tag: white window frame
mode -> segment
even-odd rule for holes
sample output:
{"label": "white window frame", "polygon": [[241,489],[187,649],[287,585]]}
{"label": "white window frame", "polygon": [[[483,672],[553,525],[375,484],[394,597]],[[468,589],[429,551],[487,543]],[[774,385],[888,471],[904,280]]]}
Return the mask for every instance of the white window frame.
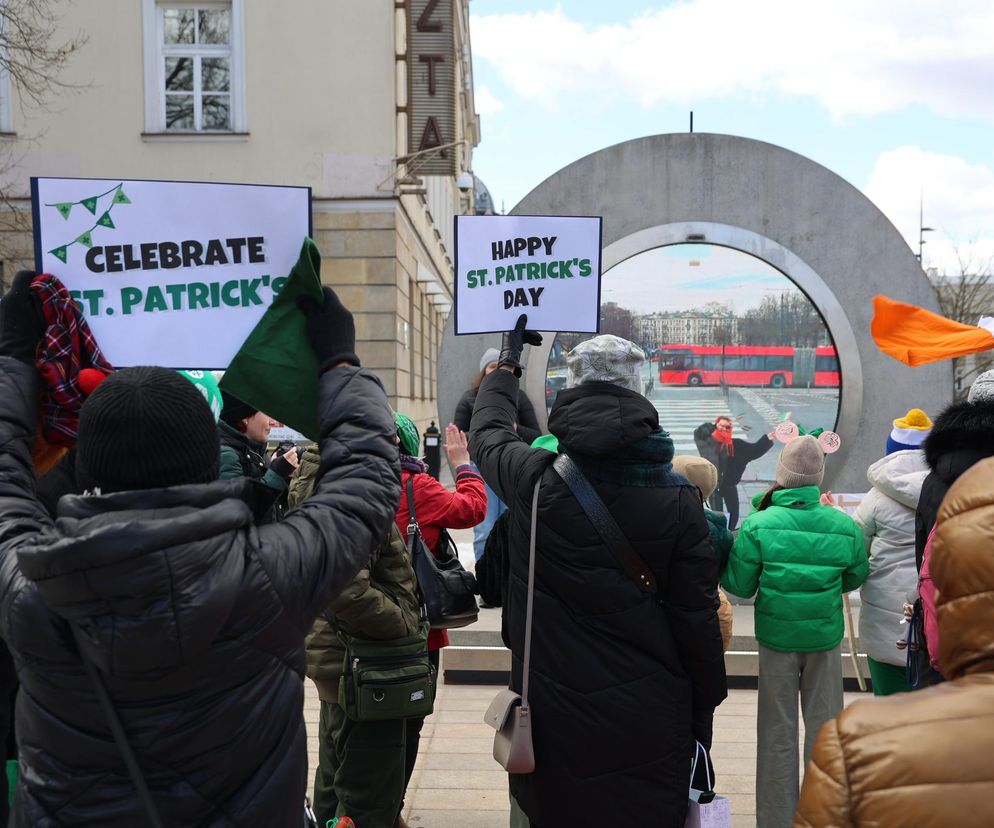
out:
{"label": "white window frame", "polygon": [[[244,0],[142,0],[145,98],[145,134],[154,137],[201,138],[236,136],[246,133],[244,21]],[[229,130],[165,130],[165,60],[170,48],[164,44],[164,10],[170,8],[214,9],[231,8],[229,45],[223,49],[230,52],[229,90],[231,126]],[[195,72],[194,87],[198,91],[199,72]],[[206,53],[210,47],[197,47]]]}

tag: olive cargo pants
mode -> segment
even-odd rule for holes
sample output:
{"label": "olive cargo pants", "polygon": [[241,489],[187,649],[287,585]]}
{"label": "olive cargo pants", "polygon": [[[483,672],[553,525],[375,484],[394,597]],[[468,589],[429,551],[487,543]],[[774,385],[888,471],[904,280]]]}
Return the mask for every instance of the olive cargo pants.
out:
{"label": "olive cargo pants", "polygon": [[313,806],[319,827],[335,816],[349,816],[361,828],[392,828],[400,811],[405,787],[405,751],[407,719],[366,722],[356,722],[348,719],[339,704],[321,701],[319,727],[319,764],[315,774]]}

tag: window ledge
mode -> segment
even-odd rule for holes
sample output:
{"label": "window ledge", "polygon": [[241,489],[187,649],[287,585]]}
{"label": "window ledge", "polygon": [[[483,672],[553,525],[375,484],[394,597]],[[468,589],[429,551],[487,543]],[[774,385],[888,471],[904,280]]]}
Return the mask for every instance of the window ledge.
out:
{"label": "window ledge", "polygon": [[11,141],[17,139],[17,133],[12,131],[0,131],[0,141]]}
{"label": "window ledge", "polygon": [[142,142],[242,142],[249,141],[250,132],[141,132]]}

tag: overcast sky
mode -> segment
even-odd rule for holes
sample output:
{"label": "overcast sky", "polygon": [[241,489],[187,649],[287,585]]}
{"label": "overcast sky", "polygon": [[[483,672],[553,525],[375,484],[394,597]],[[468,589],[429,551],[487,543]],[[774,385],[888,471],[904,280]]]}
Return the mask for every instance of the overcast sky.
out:
{"label": "overcast sky", "polygon": [[482,119],[482,142],[474,153],[474,170],[490,189],[497,205],[510,210],[524,195],[563,166],[603,147],[648,134],[687,131],[689,110],[695,110],[695,131],[733,134],[774,143],[813,159],[859,187],[894,223],[917,252],[920,194],[924,192],[924,224],[936,228],[925,248],[925,265],[954,268],[954,246],[977,260],[994,252],[994,1],[974,0],[938,3],[933,0],[837,0],[814,4],[783,0],[697,0],[647,3],[636,0],[471,0],[472,38],[477,107]]}

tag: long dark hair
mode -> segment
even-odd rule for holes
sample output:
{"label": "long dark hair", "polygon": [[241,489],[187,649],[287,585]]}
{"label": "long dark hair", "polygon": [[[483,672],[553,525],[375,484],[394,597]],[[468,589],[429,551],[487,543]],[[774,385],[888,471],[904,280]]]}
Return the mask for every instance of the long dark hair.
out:
{"label": "long dark hair", "polygon": [[757,507],[757,511],[762,511],[769,507],[772,503],[773,494],[778,491],[786,489],[787,488],[777,483],[772,486],[764,495]]}

